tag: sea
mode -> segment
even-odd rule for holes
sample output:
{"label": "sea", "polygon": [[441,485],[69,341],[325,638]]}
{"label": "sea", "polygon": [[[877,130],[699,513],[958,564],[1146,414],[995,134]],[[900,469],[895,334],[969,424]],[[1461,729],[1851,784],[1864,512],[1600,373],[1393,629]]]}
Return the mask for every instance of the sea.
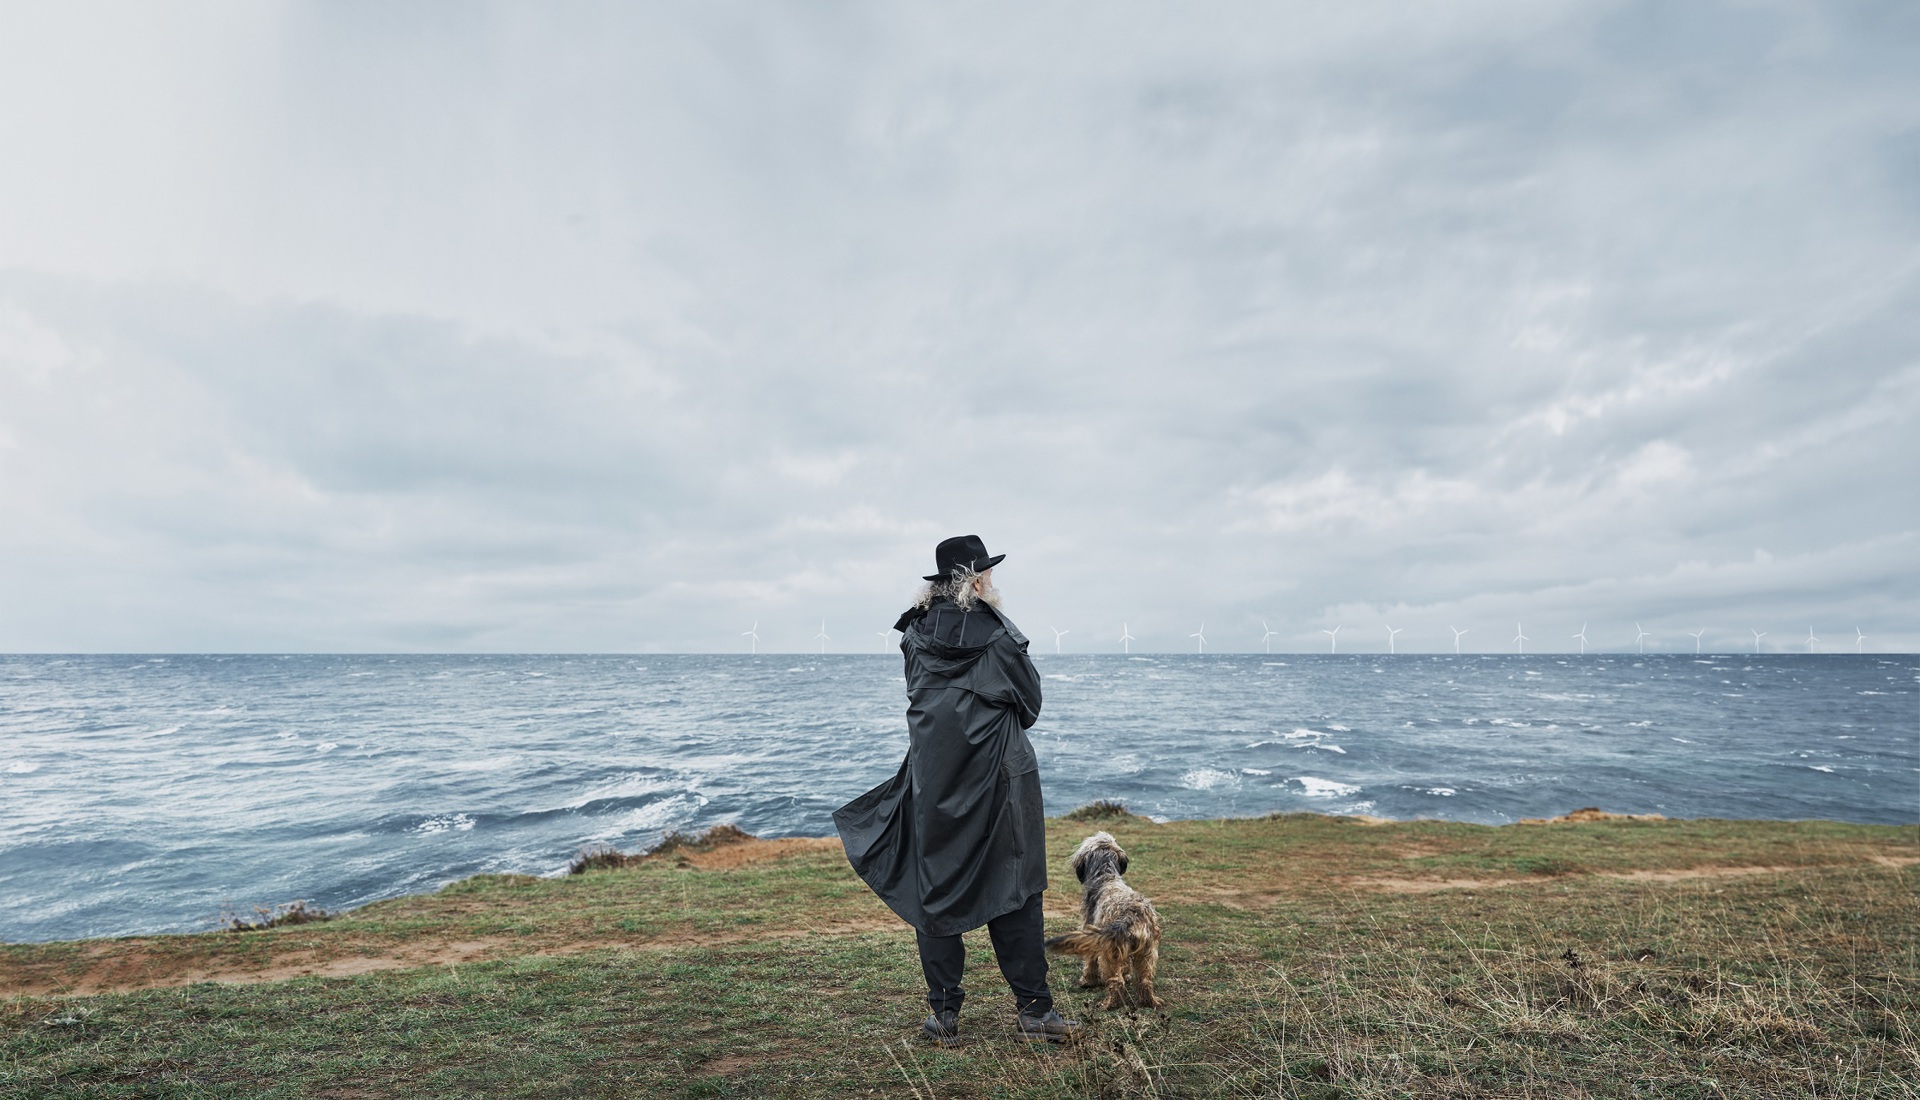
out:
{"label": "sea", "polygon": [[[202,930],[295,898],[332,911],[435,888],[476,873],[562,874],[577,853],[599,845],[641,851],[668,833],[730,823],[762,837],[832,835],[831,810],[894,774],[907,748],[898,655],[0,656],[0,941],[18,942]],[[1033,738],[1050,814],[1106,798],[1159,820],[1307,811],[1496,824],[1588,807],[1689,818],[1831,819],[1892,824],[1920,821],[1920,660],[1912,655],[1035,655],[1047,698]]]}

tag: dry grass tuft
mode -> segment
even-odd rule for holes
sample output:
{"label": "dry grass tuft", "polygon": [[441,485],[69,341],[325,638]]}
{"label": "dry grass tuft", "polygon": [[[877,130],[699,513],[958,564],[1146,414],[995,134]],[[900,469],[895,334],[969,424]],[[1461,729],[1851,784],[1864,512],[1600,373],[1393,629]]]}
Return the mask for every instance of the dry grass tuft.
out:
{"label": "dry grass tuft", "polygon": [[284,926],[305,924],[332,919],[332,915],[323,909],[309,908],[303,899],[296,900],[271,907],[256,907],[254,920],[229,912],[223,913],[220,919],[221,930],[228,932],[244,932],[261,931]]}
{"label": "dry grass tuft", "polygon": [[1120,802],[1102,799],[1073,810],[1064,816],[1064,820],[1079,822],[1087,822],[1140,817],[1130,811]]}
{"label": "dry grass tuft", "polygon": [[723,847],[755,840],[754,836],[731,824],[720,824],[698,833],[667,832],[654,847],[641,854],[622,853],[610,845],[601,845],[583,850],[569,866],[569,875],[579,875],[590,871],[615,870],[636,866],[647,860],[671,856],[682,861],[688,853],[707,853]]}

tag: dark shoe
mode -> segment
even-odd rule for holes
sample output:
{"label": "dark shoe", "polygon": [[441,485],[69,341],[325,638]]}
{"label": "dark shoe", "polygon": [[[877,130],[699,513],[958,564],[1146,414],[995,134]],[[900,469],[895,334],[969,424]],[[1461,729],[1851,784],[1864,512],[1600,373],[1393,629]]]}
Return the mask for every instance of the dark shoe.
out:
{"label": "dark shoe", "polygon": [[923,1023],[922,1030],[927,1039],[944,1048],[952,1048],[960,1045],[956,1010],[943,1010],[930,1015]]}
{"label": "dark shoe", "polygon": [[1022,1039],[1034,1042],[1043,1041],[1060,1043],[1077,1041],[1084,1037],[1086,1029],[1080,1022],[1065,1019],[1055,1010],[1050,1008],[1044,1015],[1035,1017],[1024,1014],[1018,1016],[1018,1031]]}

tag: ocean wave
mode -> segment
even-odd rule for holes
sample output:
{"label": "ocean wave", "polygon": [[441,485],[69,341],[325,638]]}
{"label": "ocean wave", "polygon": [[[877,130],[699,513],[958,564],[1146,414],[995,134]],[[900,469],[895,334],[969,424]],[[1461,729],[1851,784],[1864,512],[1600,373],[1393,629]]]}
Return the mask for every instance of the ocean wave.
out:
{"label": "ocean wave", "polygon": [[414,826],[412,831],[421,834],[433,834],[451,831],[471,831],[475,826],[475,819],[466,812],[430,816]]}
{"label": "ocean wave", "polygon": [[1305,796],[1321,798],[1348,797],[1360,793],[1361,787],[1315,776],[1298,776],[1287,781],[1302,786]]}
{"label": "ocean wave", "polygon": [[1202,767],[1189,770],[1182,775],[1179,781],[1181,787],[1191,790],[1208,790],[1224,786],[1239,786],[1240,778],[1237,773],[1209,767]]}

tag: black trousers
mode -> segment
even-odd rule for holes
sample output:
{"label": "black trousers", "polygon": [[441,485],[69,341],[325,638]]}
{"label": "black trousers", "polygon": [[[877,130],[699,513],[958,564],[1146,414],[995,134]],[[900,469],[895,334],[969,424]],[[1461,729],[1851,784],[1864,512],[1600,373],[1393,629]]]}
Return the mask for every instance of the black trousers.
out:
{"label": "black trousers", "polygon": [[[987,928],[999,967],[1013,993],[1019,1013],[1035,1016],[1044,1015],[1053,1005],[1047,980],[1048,966],[1044,946],[1042,894],[1036,893],[1019,909],[988,921]],[[917,945],[928,989],[928,1002],[933,1011],[959,1010],[965,997],[962,982],[966,951],[961,935],[933,937],[917,932]]]}

